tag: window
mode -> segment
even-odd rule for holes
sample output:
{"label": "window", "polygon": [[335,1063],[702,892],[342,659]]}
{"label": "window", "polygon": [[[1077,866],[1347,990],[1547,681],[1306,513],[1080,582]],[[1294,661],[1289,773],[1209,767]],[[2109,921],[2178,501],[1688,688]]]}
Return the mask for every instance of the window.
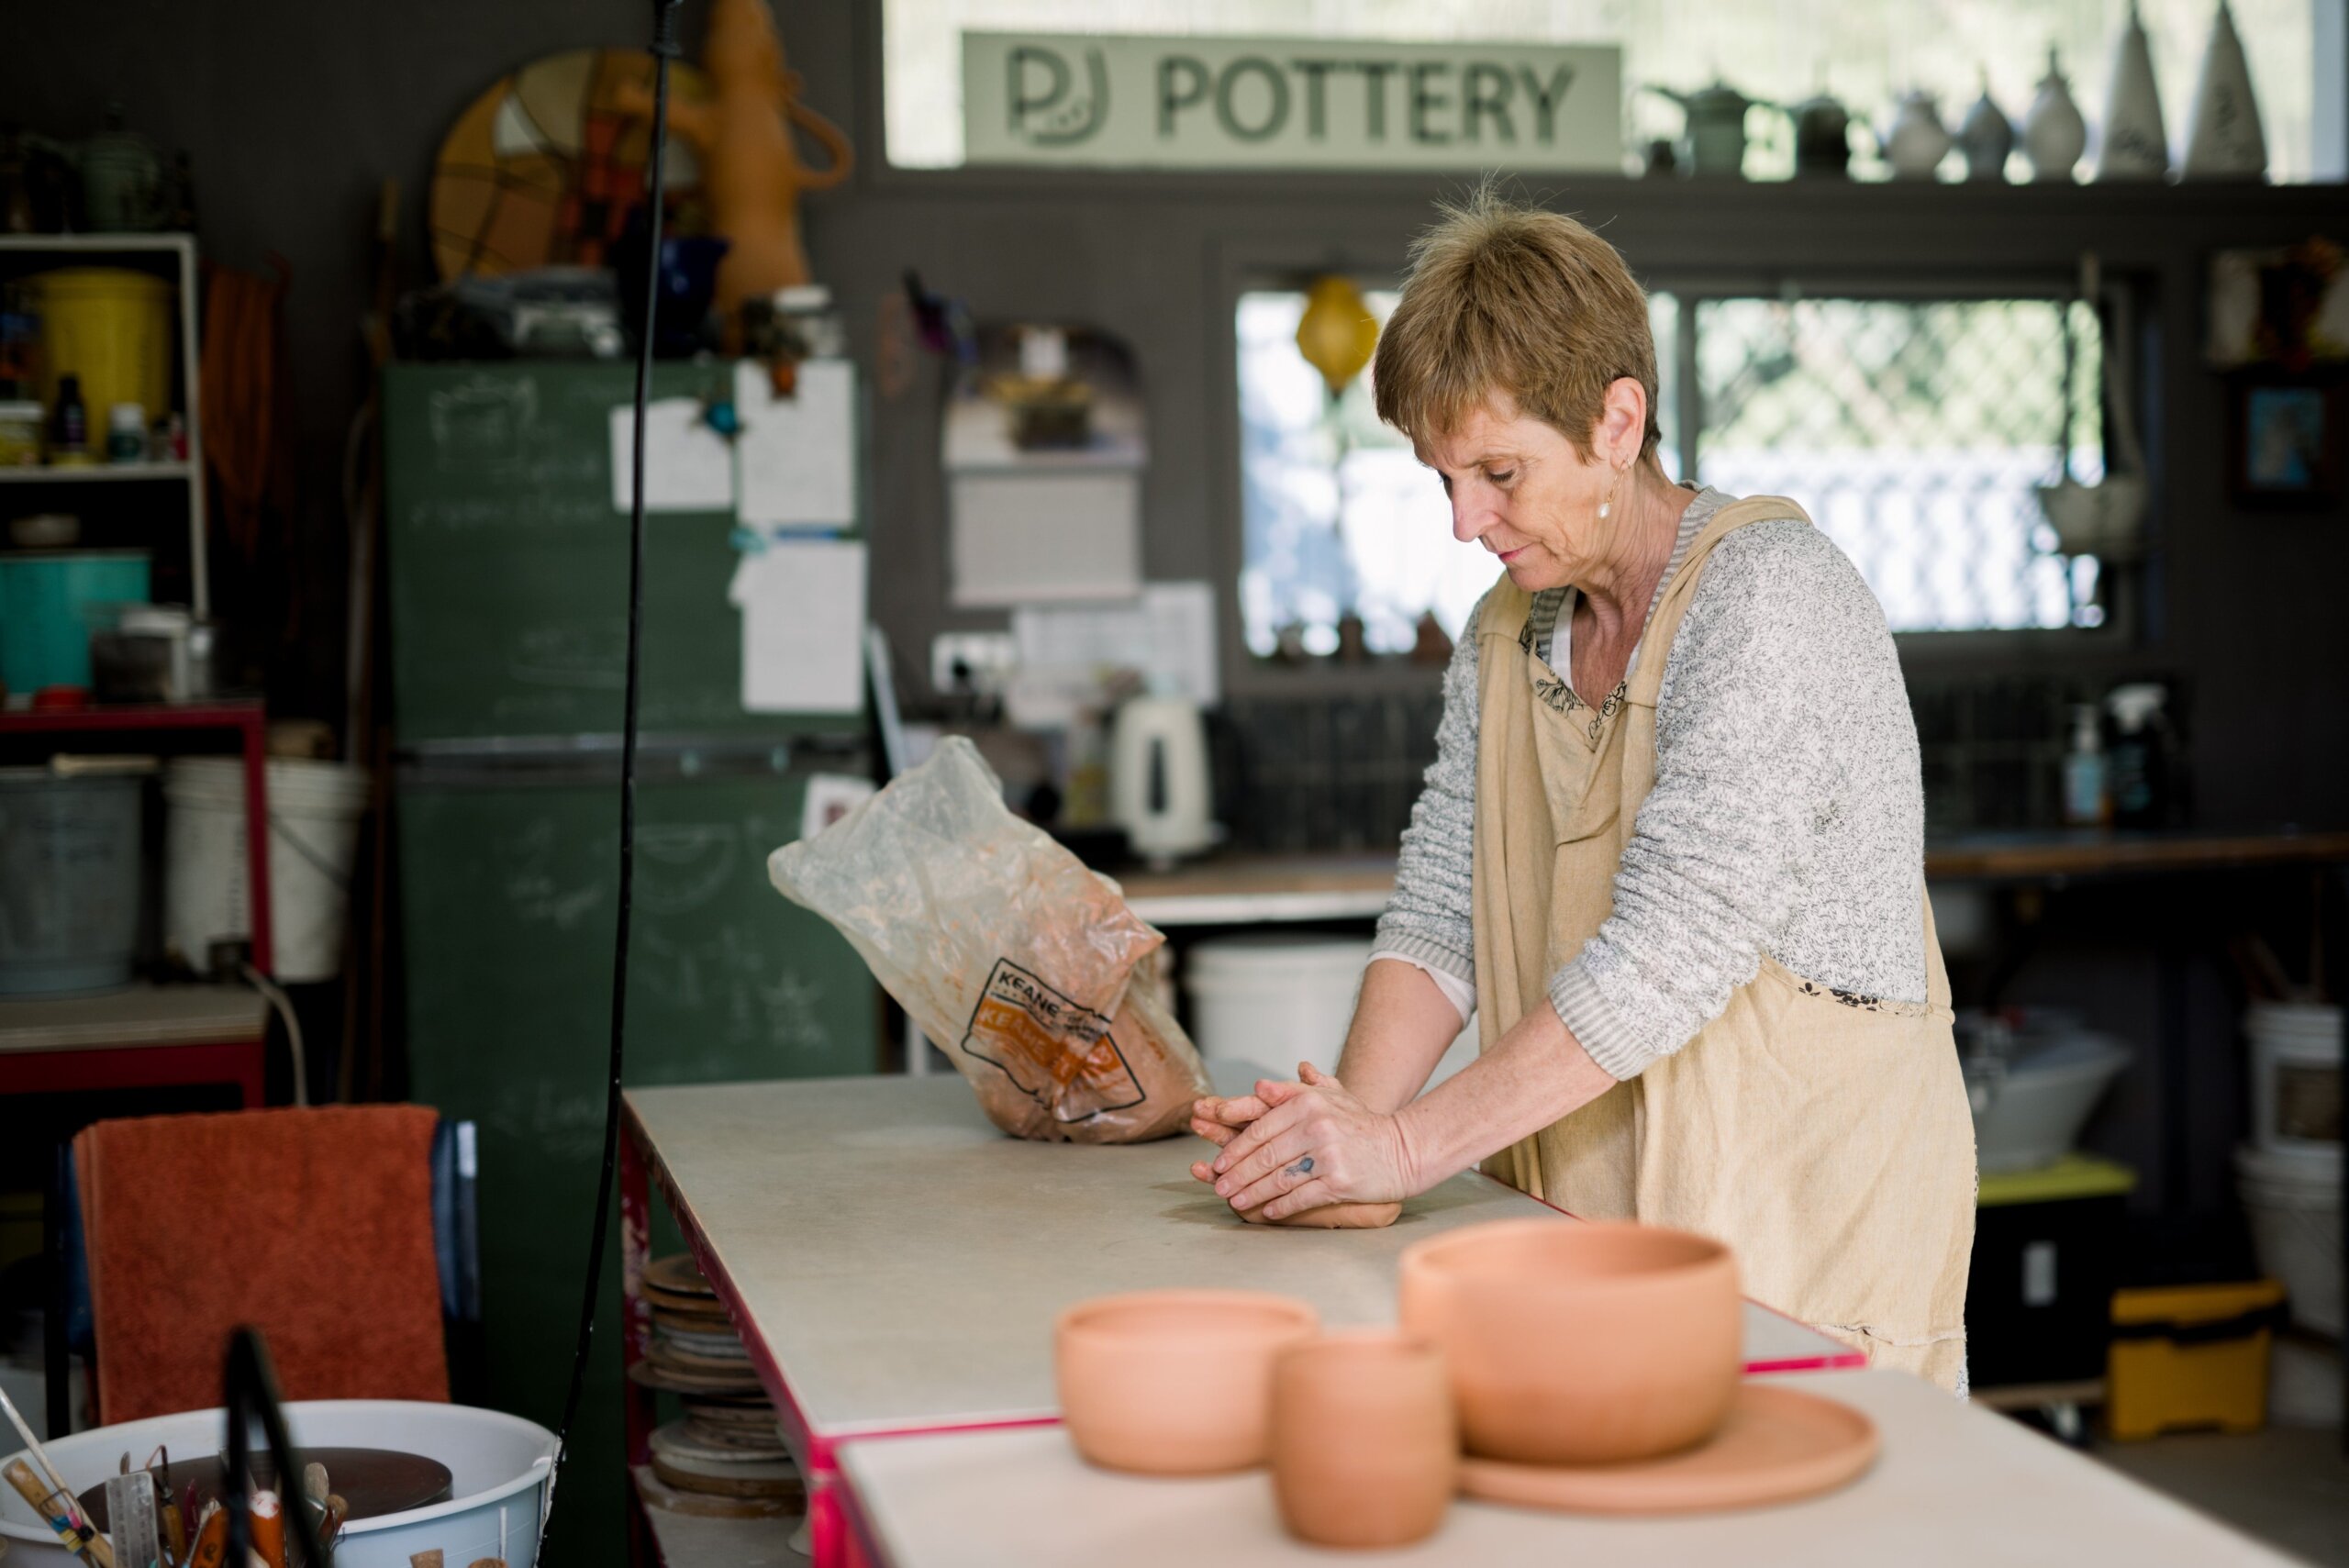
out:
{"label": "window", "polygon": [[[1780,0],[1765,6],[1713,0],[1449,0],[1441,6],[1382,0],[884,0],[883,72],[888,159],[898,166],[943,169],[963,163],[961,32],[969,29],[1455,40],[1619,41],[1624,49],[1625,148],[1679,130],[1679,110],[1656,95],[1631,90],[1647,82],[1694,90],[1720,72],[1750,95],[1790,104],[1825,87],[1863,120],[1880,123],[1899,94],[1914,84],[1936,94],[1943,117],[1954,126],[1987,80],[1997,102],[2018,119],[2031,102],[2052,47],[2059,52],[2076,99],[2091,121],[2100,119],[2112,43],[2131,0]],[[2341,65],[2317,47],[2313,0],[2231,0],[2262,112],[2274,178],[2286,182],[2313,178],[2311,117],[2318,77],[2337,83]],[[2182,139],[2214,8],[2210,0],[2140,0],[2172,139]],[[1770,177],[1791,169],[1790,138],[1781,118],[1752,156],[1748,172]],[[1861,159],[1857,172],[1881,172],[1876,160]]]}
{"label": "window", "polygon": [[[1677,479],[1693,453],[1695,478],[1735,494],[1783,494],[1797,499],[1859,566],[1898,631],[2014,629],[2099,625],[2098,562],[2057,554],[2033,490],[2058,478],[2068,430],[2074,478],[2091,482],[2103,473],[2097,323],[2091,311],[2047,299],[1693,298],[1656,293],[1651,302],[1662,381],[1658,404],[1665,472]],[[1297,628],[1310,653],[1334,649],[1340,616],[1359,613],[1373,652],[1407,651],[1419,616],[1431,610],[1453,635],[1497,572],[1487,553],[1452,539],[1442,488],[1397,432],[1377,423],[1364,377],[1334,406],[1293,343],[1301,294],[1245,293],[1236,309],[1244,547],[1240,597],[1243,636],[1252,652],[1270,655],[1286,628]],[[1683,396],[1681,365],[1695,364],[1695,397]],[[1396,296],[1369,294],[1382,324]]]}

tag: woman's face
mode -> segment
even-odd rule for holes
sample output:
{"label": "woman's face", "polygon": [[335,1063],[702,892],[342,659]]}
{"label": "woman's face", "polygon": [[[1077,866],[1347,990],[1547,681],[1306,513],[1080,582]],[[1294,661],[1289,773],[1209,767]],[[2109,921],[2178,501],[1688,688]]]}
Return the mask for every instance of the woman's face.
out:
{"label": "woman's face", "polygon": [[[1602,416],[1592,432],[1592,456],[1586,460],[1556,427],[1520,413],[1507,394],[1496,394],[1463,418],[1453,429],[1416,448],[1419,460],[1439,473],[1451,504],[1455,539],[1481,544],[1499,560],[1514,584],[1531,593],[1585,582],[1606,562],[1619,530],[1597,516],[1600,505],[1613,496],[1644,426],[1644,395],[1637,382],[1626,378],[1610,386]],[[1621,455],[1626,432],[1632,432],[1628,455]]]}

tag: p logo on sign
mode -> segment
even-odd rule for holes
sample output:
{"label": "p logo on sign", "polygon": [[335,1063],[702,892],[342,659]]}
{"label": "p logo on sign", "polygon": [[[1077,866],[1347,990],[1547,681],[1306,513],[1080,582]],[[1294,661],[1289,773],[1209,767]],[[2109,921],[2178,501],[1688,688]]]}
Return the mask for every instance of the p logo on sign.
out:
{"label": "p logo on sign", "polygon": [[1082,143],[1097,134],[1108,118],[1110,100],[1109,74],[1103,52],[1098,47],[1084,50],[1085,83],[1080,89],[1067,57],[1058,50],[1031,44],[1014,48],[1007,53],[1008,128],[1013,136],[1039,147],[1065,147]]}

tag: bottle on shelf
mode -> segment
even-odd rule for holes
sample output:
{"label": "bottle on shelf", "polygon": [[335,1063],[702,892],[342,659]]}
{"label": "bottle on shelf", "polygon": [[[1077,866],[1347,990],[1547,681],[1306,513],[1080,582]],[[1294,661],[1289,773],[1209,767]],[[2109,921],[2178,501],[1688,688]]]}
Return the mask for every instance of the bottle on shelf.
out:
{"label": "bottle on shelf", "polygon": [[77,375],[61,375],[51,414],[50,435],[50,456],[51,463],[62,466],[83,466],[95,461],[90,450],[87,415]]}
{"label": "bottle on shelf", "polygon": [[2165,712],[2167,688],[2154,683],[2135,683],[2116,687],[2107,697],[2116,733],[2109,754],[2110,791],[2115,825],[2138,828],[2156,828],[2169,825],[2171,800],[2171,736]]}
{"label": "bottle on shelf", "polygon": [[141,405],[134,403],[117,403],[109,409],[106,448],[107,462],[115,463],[133,463],[144,461],[147,456],[147,439],[145,411]]}
{"label": "bottle on shelf", "polygon": [[2071,827],[2100,827],[2110,822],[2110,798],[2108,790],[2108,763],[2099,723],[2099,706],[2094,704],[2077,704],[2073,706],[2073,731],[2063,771],[2063,808],[2065,824]]}

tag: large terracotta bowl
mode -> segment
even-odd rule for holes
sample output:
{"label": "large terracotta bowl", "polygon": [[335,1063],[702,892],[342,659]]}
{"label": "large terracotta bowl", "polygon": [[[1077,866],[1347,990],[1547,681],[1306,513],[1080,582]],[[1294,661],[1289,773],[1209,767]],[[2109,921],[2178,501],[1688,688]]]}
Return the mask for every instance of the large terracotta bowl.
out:
{"label": "large terracotta bowl", "polygon": [[1206,1474],[1242,1470],[1264,1464],[1269,1457],[1271,1368],[1276,1352],[1318,1333],[1318,1315],[1308,1303],[1281,1296],[1241,1291],[1163,1290],[1105,1296],[1076,1304],[1062,1313],[1055,1329],[1055,1375],[1064,1425],[1082,1456],[1103,1467],[1155,1474]]}
{"label": "large terracotta bowl", "polygon": [[1734,1259],[1721,1243],[1694,1234],[1641,1225],[1533,1219],[1498,1222],[1459,1229],[1408,1248],[1400,1261],[1400,1317],[1404,1328],[1438,1346],[1447,1357],[1465,1447],[1474,1455],[1539,1465],[1609,1463],[1657,1456],[1703,1441],[1725,1418],[1742,1373],[1741,1306]]}

